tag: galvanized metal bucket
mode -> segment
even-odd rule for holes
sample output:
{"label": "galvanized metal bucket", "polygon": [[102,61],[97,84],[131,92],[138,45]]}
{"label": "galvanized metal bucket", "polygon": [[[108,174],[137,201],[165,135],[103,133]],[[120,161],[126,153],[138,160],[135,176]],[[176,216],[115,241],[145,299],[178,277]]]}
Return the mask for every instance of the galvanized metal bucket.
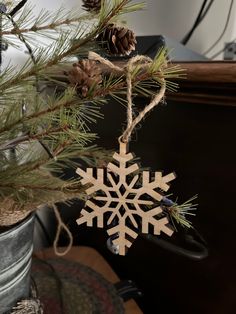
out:
{"label": "galvanized metal bucket", "polygon": [[30,273],[31,259],[33,248],[34,215],[31,215],[19,224],[5,232],[0,233],[0,314],[8,313],[17,302],[18,301],[29,296],[30,288]]}

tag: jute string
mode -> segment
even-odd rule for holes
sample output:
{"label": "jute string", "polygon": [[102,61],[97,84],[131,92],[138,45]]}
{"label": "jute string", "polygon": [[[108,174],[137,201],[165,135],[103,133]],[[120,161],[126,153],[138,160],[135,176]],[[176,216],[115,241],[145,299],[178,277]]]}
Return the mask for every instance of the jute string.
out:
{"label": "jute string", "polygon": [[129,142],[132,133],[136,126],[144,119],[148,112],[160,103],[163,98],[165,94],[166,88],[165,79],[162,80],[161,88],[151,101],[134,119],[133,116],[132,92],[133,88],[132,83],[132,72],[136,67],[138,63],[139,67],[144,70],[154,61],[147,56],[138,55],[130,59],[126,66],[123,68],[118,67],[108,60],[102,57],[94,52],[89,52],[89,59],[92,59],[98,61],[102,64],[110,68],[110,70],[126,75],[127,91],[127,126],[123,133],[119,139],[121,141],[126,143]]}
{"label": "jute string", "polygon": [[[56,205],[54,204],[52,205],[54,212],[54,213],[57,219],[58,223],[56,234],[53,244],[54,251],[57,256],[63,256],[67,254],[70,250],[72,248],[73,242],[73,237],[69,229],[63,221],[60,214],[58,209]],[[63,230],[67,233],[69,240],[69,242],[66,248],[62,251],[61,250],[59,251],[58,247],[59,237],[62,230]]]}

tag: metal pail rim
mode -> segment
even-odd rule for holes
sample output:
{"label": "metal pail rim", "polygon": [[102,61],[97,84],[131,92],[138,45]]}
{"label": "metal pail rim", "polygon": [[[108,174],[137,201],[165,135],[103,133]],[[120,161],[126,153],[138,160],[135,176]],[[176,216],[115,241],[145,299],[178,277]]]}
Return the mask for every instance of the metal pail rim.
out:
{"label": "metal pail rim", "polygon": [[31,213],[30,215],[26,217],[23,221],[18,224],[14,225],[13,227],[9,227],[9,229],[5,231],[1,232],[0,233],[0,238],[3,239],[6,237],[8,237],[10,233],[14,231],[15,230],[19,231],[23,229],[27,225],[31,223],[34,218],[34,213]]}

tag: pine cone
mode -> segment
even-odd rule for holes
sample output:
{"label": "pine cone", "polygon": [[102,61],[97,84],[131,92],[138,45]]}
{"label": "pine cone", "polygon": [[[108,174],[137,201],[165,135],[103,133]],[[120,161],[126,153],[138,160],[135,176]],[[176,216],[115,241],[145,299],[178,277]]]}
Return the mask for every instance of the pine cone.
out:
{"label": "pine cone", "polygon": [[92,12],[92,11],[96,12],[100,11],[101,7],[101,0],[83,0],[83,5],[82,5],[85,10]]}
{"label": "pine cone", "polygon": [[79,94],[83,97],[86,97],[90,88],[93,86],[95,87],[93,88],[97,88],[98,86],[102,81],[101,69],[98,67],[96,61],[92,60],[84,59],[78,61],[78,63],[74,63],[72,69],[64,73],[67,75],[69,81],[72,86],[76,86],[78,94]]}
{"label": "pine cone", "polygon": [[106,49],[111,55],[116,55],[121,56],[128,55],[133,51],[135,50],[135,46],[137,42],[135,36],[134,32],[126,28],[122,27],[115,26],[114,24],[109,24],[108,26],[97,38],[98,41],[101,42],[102,47]]}

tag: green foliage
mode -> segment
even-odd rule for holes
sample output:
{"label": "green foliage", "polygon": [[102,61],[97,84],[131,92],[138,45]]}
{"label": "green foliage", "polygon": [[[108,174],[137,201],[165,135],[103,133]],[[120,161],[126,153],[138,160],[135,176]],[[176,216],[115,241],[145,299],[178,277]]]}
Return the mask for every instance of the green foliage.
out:
{"label": "green foliage", "polygon": [[[80,97],[75,86],[70,86],[63,76],[63,69],[72,56],[85,54],[92,47],[96,37],[111,23],[124,14],[142,8],[143,4],[132,4],[130,0],[103,0],[100,13],[96,16],[93,12],[81,14],[75,10],[69,11],[62,9],[52,13],[42,10],[37,17],[33,17],[31,8],[27,6],[13,18],[7,14],[3,15],[3,26],[0,32],[7,43],[16,47],[23,43],[29,52],[29,57],[25,64],[16,71],[11,64],[0,73],[0,202],[4,203],[4,199],[11,199],[22,208],[33,208],[41,204],[63,201],[76,197],[83,197],[83,189],[75,178],[66,182],[60,177],[66,167],[77,167],[79,162],[86,162],[93,165],[106,163],[110,156],[110,152],[96,148],[92,143],[97,136],[90,131],[91,124],[101,117],[99,110],[106,100],[106,96],[111,96],[125,105],[126,80],[124,75],[106,74],[99,89],[91,87],[86,98]],[[179,68],[166,68],[166,50],[158,51],[157,58],[144,69],[142,65],[134,70],[132,74],[134,93],[147,97],[152,97],[155,92],[153,88],[158,88],[165,81],[170,90],[176,89],[176,85],[168,81],[180,73]],[[39,46],[40,38],[51,38],[50,43]]]}
{"label": "green foliage", "polygon": [[191,228],[192,227],[192,223],[191,222],[188,218],[190,216],[195,216],[196,214],[195,212],[197,208],[197,204],[192,202],[197,199],[197,196],[194,196],[182,204],[179,204],[176,202],[170,207],[167,208],[167,212],[169,215],[171,219],[171,221],[176,230],[177,230],[176,225],[177,224],[187,228]]}

